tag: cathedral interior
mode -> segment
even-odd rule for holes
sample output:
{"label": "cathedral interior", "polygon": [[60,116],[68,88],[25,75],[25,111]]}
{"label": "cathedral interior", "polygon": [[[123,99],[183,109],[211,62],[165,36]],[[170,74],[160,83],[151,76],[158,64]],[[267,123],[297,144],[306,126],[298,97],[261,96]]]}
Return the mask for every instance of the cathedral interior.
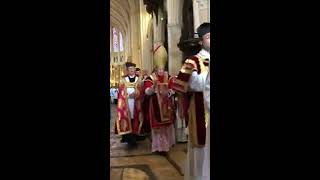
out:
{"label": "cathedral interior", "polygon": [[[153,69],[153,51],[160,43],[167,49],[168,59],[166,66],[166,70],[171,75],[177,75],[185,58],[193,54],[199,50],[198,44],[192,41],[197,27],[204,22],[210,22],[210,0],[110,0],[110,87],[117,87],[121,78],[126,74],[125,62],[130,62],[135,63],[136,67],[140,68],[143,73],[150,73]],[[115,104],[111,104],[110,135],[110,176],[112,180],[138,180],[142,179],[159,180],[180,180],[184,179],[184,168],[186,159],[187,147],[186,142],[178,143],[172,148],[166,156],[162,156],[151,152],[151,143],[149,138],[138,142],[138,146],[132,149],[128,148],[125,144],[120,142],[120,138],[114,134],[114,126],[117,113]]]}

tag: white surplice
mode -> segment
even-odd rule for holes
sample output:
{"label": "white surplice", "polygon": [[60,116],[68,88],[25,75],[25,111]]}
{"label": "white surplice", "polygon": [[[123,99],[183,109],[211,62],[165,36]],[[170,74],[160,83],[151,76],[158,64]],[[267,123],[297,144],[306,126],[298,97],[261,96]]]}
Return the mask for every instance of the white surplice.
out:
{"label": "white surplice", "polygon": [[[187,180],[210,180],[210,115],[209,115],[207,127],[206,132],[206,145],[202,148],[192,147],[190,141],[188,141],[187,166],[185,170],[184,179]],[[189,86],[191,90],[198,92],[203,92],[204,96],[204,101],[206,109],[210,113],[210,69],[207,73],[203,73],[197,74],[197,72],[193,72],[191,77],[189,81]],[[210,63],[210,53],[203,49],[196,55],[203,59],[208,59]]]}
{"label": "white surplice", "polygon": [[[131,117],[129,118],[134,119],[134,102],[135,102],[134,98],[128,98],[128,107],[130,114]],[[135,93],[135,88],[131,87],[128,87],[127,90],[127,94],[129,95],[133,93]],[[130,82],[129,77],[125,77],[125,80],[128,82]],[[138,78],[139,77],[135,77],[135,82],[137,82]],[[132,76],[131,78],[133,78]]]}

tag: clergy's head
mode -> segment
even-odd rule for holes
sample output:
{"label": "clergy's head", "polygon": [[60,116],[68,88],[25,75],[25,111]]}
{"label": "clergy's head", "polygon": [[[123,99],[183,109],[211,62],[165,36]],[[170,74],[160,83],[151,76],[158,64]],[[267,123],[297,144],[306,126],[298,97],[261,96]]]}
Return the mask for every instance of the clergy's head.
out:
{"label": "clergy's head", "polygon": [[142,73],[144,77],[147,77],[149,74],[148,70],[143,70]]}
{"label": "clergy's head", "polygon": [[159,76],[163,76],[165,71],[165,67],[163,65],[160,65],[156,66],[156,72]]}
{"label": "clergy's head", "polygon": [[127,62],[126,65],[128,75],[131,76],[135,75],[136,71],[136,64],[129,62]]}
{"label": "clergy's head", "polygon": [[136,73],[137,77],[138,76],[142,75],[141,74],[140,68],[136,68],[135,72],[136,70],[135,74]]}
{"label": "clergy's head", "polygon": [[156,72],[158,75],[162,76],[165,68],[165,66],[168,60],[168,56],[167,51],[163,45],[161,44],[159,45],[158,43],[158,47],[157,45],[154,51],[153,57],[154,65]]}
{"label": "clergy's head", "polygon": [[210,51],[210,23],[204,23],[200,25],[197,29],[197,33],[200,39],[199,43],[202,47],[204,49],[208,51],[209,53]]}

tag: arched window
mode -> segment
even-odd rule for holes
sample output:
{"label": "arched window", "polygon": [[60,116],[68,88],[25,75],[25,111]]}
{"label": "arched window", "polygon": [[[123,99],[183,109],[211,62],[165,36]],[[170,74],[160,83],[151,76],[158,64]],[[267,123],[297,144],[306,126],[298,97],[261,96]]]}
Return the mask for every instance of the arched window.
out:
{"label": "arched window", "polygon": [[123,39],[122,34],[123,33],[119,32],[119,42],[120,52],[123,52],[124,50],[123,43]]}
{"label": "arched window", "polygon": [[123,52],[124,50],[123,37],[121,32],[117,29],[113,27],[112,29],[113,39],[113,52]]}
{"label": "arched window", "polygon": [[116,28],[114,28],[112,29],[113,33],[113,52],[119,52],[118,37],[118,32]]}

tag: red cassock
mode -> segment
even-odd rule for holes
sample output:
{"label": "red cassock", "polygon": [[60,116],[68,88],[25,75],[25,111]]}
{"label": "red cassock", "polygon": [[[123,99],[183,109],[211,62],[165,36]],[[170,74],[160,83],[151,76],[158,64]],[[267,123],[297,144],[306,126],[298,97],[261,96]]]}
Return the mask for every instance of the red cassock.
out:
{"label": "red cassock", "polygon": [[170,89],[172,89],[173,83],[172,78],[171,78],[166,74],[162,76],[156,75],[157,74],[153,74],[147,78],[144,83],[144,89],[146,89],[153,86],[155,87],[155,93],[147,97],[147,101],[146,108],[148,109],[147,118],[150,123],[151,128],[154,129],[171,125],[174,121],[175,119],[175,115],[174,98],[172,97],[168,97],[169,88]]}
{"label": "red cassock", "polygon": [[195,71],[199,74],[202,72],[207,70],[209,63],[197,56],[193,56],[187,59],[186,59],[178,75],[173,84],[173,89],[178,93],[178,97],[180,102],[178,108],[183,108],[178,112],[184,112],[183,115],[189,130],[189,138],[193,147],[204,147],[206,140],[206,124],[204,102],[203,96],[203,92],[195,92],[190,90],[188,82],[190,78],[193,71]]}

